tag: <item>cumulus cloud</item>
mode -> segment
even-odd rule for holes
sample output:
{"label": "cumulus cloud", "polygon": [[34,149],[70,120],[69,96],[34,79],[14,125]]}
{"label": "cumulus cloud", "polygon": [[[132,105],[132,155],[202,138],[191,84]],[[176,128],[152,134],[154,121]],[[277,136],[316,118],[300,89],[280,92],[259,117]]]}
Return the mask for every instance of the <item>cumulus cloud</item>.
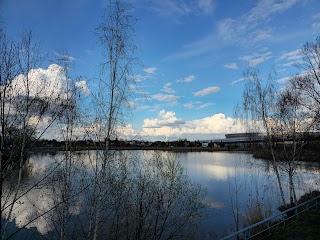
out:
{"label": "cumulus cloud", "polygon": [[[166,111],[163,109],[158,112],[157,117],[144,119],[141,130],[137,130],[130,124],[116,127],[117,136],[124,139],[128,139],[139,136],[144,139],[155,140],[186,138],[190,140],[198,140],[213,139],[217,137],[223,138],[224,134],[244,132],[244,127],[235,119],[228,117],[221,113],[216,114],[203,118],[191,120],[185,120],[177,116],[175,111]],[[92,124],[87,126],[76,128],[74,133],[78,136],[90,136],[96,134],[100,128],[98,124]]]}
{"label": "cumulus cloud", "polygon": [[83,94],[84,93],[85,95],[89,95],[90,93],[90,91],[87,85],[87,82],[83,80],[79,81],[78,80],[75,84],[75,86],[81,90]]}
{"label": "cumulus cloud", "polygon": [[[47,69],[40,68],[36,69],[31,69],[26,75],[20,74],[10,83],[10,91],[7,96],[11,101],[6,104],[5,115],[13,115],[20,114],[28,109],[27,116],[29,125],[35,127],[36,129],[37,136],[41,136],[50,139],[54,136],[47,128],[51,125],[52,129],[55,127],[53,123],[54,119],[51,114],[58,114],[62,109],[60,104],[70,97],[70,87],[73,87],[73,83],[70,78],[67,77],[65,73],[65,69],[57,64],[50,64]],[[83,87],[83,91],[89,92],[89,90],[86,86],[85,81],[80,81],[76,83],[77,87]],[[24,101],[27,96],[31,102],[32,101],[30,106],[30,102]],[[14,123],[19,125],[19,122]]]}
{"label": "cumulus cloud", "polygon": [[138,133],[131,124],[126,124],[128,125],[118,126],[117,126],[115,130],[117,134],[118,139],[119,138],[126,139],[129,137],[130,138],[134,137],[138,135]]}
{"label": "cumulus cloud", "polygon": [[238,69],[237,63],[227,63],[229,64],[225,64],[224,67],[230,69]]}
{"label": "cumulus cloud", "polygon": [[189,76],[183,79],[180,79],[176,81],[178,82],[182,82],[189,83],[195,80],[197,78],[193,75],[189,75]]}
{"label": "cumulus cloud", "polygon": [[186,137],[191,140],[202,139],[212,139],[216,135],[220,135],[222,136],[227,133],[237,133],[245,131],[243,127],[239,122],[232,118],[228,117],[221,113],[217,114],[204,118],[194,120],[184,121],[180,118],[176,117],[175,112],[165,112],[163,109],[159,114],[157,118],[149,118],[145,119],[140,135],[143,137],[164,138],[168,137],[175,138]]}
{"label": "cumulus cloud", "polygon": [[159,128],[171,126],[175,126],[183,124],[185,124],[185,123],[181,118],[177,118],[175,115],[175,112],[171,111],[166,112],[165,110],[161,110],[158,115],[158,118],[146,118],[143,123],[143,128]]}
{"label": "cumulus cloud", "polygon": [[210,94],[216,93],[220,91],[220,88],[216,86],[211,86],[213,87],[209,87],[193,93],[194,96],[202,97]]}
{"label": "cumulus cloud", "polygon": [[[64,68],[56,64],[52,64],[46,69],[39,68],[37,69],[31,69],[27,76],[21,74],[14,79],[11,84],[13,91],[13,96],[26,96],[27,94],[31,97],[51,99],[67,99],[69,95],[68,90],[68,85],[71,84],[71,79],[67,78],[64,71]],[[27,89],[27,80],[28,82],[29,89]]]}

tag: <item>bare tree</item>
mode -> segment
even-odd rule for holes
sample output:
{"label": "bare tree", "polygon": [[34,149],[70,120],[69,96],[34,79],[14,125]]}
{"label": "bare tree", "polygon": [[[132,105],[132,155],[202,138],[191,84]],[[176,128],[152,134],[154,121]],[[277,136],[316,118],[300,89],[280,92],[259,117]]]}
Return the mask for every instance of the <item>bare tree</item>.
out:
{"label": "bare tree", "polygon": [[[1,125],[1,162],[0,166],[1,174],[1,213],[5,220],[1,224],[1,235],[2,239],[12,236],[17,233],[20,229],[9,232],[9,223],[14,216],[14,212],[21,205],[19,201],[31,191],[51,173],[46,174],[42,179],[25,189],[22,187],[23,181],[23,175],[28,167],[26,163],[27,154],[34,145],[35,141],[41,137],[66,109],[64,103],[68,96],[56,86],[57,81],[46,81],[39,76],[41,76],[39,66],[42,62],[42,58],[40,46],[33,38],[32,31],[23,32],[21,36],[18,40],[10,40],[5,34],[4,30],[2,30],[0,42],[0,59],[1,65],[0,69],[1,87],[0,93],[1,111],[0,117]],[[26,226],[48,212],[44,211],[32,219],[26,220]],[[62,69],[57,65],[51,65],[57,71]]]}
{"label": "bare tree", "polygon": [[320,37],[317,37],[315,43],[306,42],[301,49],[300,52],[303,57],[301,62],[296,64],[296,66],[304,71],[290,78],[286,87],[279,95],[278,102],[278,108],[280,123],[277,131],[291,140],[285,144],[282,144],[283,153],[282,157],[286,163],[285,171],[288,173],[290,190],[290,202],[291,204],[297,201],[294,185],[293,177],[297,166],[297,163],[300,159],[302,150],[315,135],[319,129],[320,113]]}
{"label": "bare tree", "polygon": [[100,210],[102,205],[103,199],[102,189],[104,189],[106,174],[107,176],[107,167],[111,157],[109,149],[109,142],[111,138],[115,136],[115,131],[117,124],[119,124],[123,118],[121,116],[122,111],[128,104],[128,97],[131,93],[130,86],[133,82],[131,75],[131,68],[136,61],[135,57],[136,46],[134,43],[134,30],[135,20],[132,14],[132,8],[129,3],[119,0],[110,0],[105,10],[103,21],[96,30],[102,50],[103,60],[101,65],[102,75],[98,85],[98,93],[95,99],[96,113],[97,111],[96,124],[99,129],[98,136],[100,141],[105,140],[104,153],[101,160],[101,170],[96,172],[99,176],[97,183],[98,191],[98,199],[96,207],[95,221],[93,231],[93,239],[97,239],[100,223]]}
{"label": "bare tree", "polygon": [[296,66],[304,72],[298,74],[290,79],[289,85],[298,91],[305,99],[302,104],[311,112],[313,113],[315,119],[319,122],[320,108],[320,36],[318,36],[315,42],[306,42],[301,49],[300,52],[303,57],[301,62],[297,63]]}
{"label": "bare tree", "polygon": [[[241,224],[241,204],[239,199],[240,197],[240,192],[243,191],[244,185],[240,180],[239,174],[237,170],[237,166],[235,166],[234,171],[234,175],[233,179],[228,173],[228,189],[229,197],[231,205],[231,212],[234,222],[235,226],[235,230],[236,232],[240,230]],[[239,236],[237,236],[237,239],[239,239]]]}
{"label": "bare tree", "polygon": [[129,155],[119,154],[117,159],[113,159],[111,163],[117,171],[108,172],[106,185],[105,185],[108,197],[103,204],[104,208],[103,212],[105,229],[100,233],[100,237],[106,237],[110,239],[182,239],[186,238],[191,239],[196,239],[202,236],[199,225],[204,216],[204,205],[205,191],[199,186],[190,181],[181,166],[177,155],[160,152],[155,152],[152,156],[141,159],[136,159]]}
{"label": "bare tree", "polygon": [[183,169],[180,163],[177,155],[166,153],[156,152],[151,159],[145,162],[141,181],[138,177],[138,189],[134,188],[136,193],[135,206],[133,218],[130,222],[134,222],[134,226],[136,239],[165,239],[188,238],[190,239],[199,237],[200,231],[196,233],[196,229],[200,230],[199,225],[200,221],[204,216],[204,205],[205,191],[199,186],[190,182]]}
{"label": "bare tree", "polygon": [[273,83],[273,78],[270,76],[264,85],[262,80],[257,70],[250,70],[244,75],[248,80],[245,86],[243,94],[242,103],[236,107],[236,115],[238,115],[248,129],[262,132],[266,134],[266,139],[267,147],[271,153],[272,159],[272,166],[274,171],[276,175],[277,181],[279,187],[282,204],[285,204],[285,198],[278,165],[278,160],[275,153],[274,146],[273,138],[274,134],[274,123],[273,121],[275,113],[275,106],[277,105],[275,97],[277,93]]}
{"label": "bare tree", "polygon": [[272,159],[273,168],[276,174],[283,205],[285,205],[285,198],[282,184],[280,176],[284,172],[288,178],[289,194],[290,204],[294,204],[297,200],[294,179],[298,162],[301,158],[302,151],[313,136],[319,125],[320,97],[320,38],[318,37],[315,43],[306,43],[300,51],[303,56],[303,62],[296,65],[304,71],[295,76],[291,77],[284,89],[277,90],[275,87],[275,77],[270,74],[265,86],[257,70],[250,70],[246,75],[248,81],[245,87],[242,104],[238,109],[241,116],[250,128],[261,129],[266,135],[265,139]]}
{"label": "bare tree", "polygon": [[[49,214],[51,214],[51,219],[55,222],[54,226],[59,236],[60,240],[72,238],[74,231],[71,230],[71,223],[72,219],[70,214],[71,208],[76,204],[71,204],[77,202],[77,195],[82,192],[83,186],[79,185],[75,175],[77,170],[79,171],[76,165],[81,165],[80,159],[76,159],[74,142],[76,137],[74,130],[78,125],[80,116],[79,115],[79,109],[78,104],[80,93],[79,95],[74,82],[70,80],[66,85],[66,92],[68,93],[68,97],[62,101],[62,105],[64,112],[58,116],[58,123],[62,139],[65,144],[62,162],[61,160],[59,170],[52,176],[58,180],[54,181],[51,181],[50,184],[53,190],[56,189],[52,195],[53,197],[53,205],[61,205]],[[69,72],[71,65],[71,58],[69,53],[65,51],[59,52],[57,61],[63,68],[63,74],[67,80],[69,78]],[[60,176],[57,178],[54,176],[56,175]]]}

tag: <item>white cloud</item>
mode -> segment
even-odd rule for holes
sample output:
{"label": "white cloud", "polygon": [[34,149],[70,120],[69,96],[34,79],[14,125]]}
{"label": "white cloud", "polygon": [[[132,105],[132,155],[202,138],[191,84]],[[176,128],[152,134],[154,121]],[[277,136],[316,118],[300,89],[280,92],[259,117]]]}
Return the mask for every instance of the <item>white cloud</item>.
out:
{"label": "white cloud", "polygon": [[247,61],[250,66],[253,67],[257,66],[257,65],[262,63],[273,57],[272,54],[272,52],[268,51],[270,52],[262,53],[255,53],[251,55],[244,56],[239,59],[246,61]]}
{"label": "white cloud", "polygon": [[[74,87],[73,82],[66,76],[64,68],[56,64],[50,64],[47,69],[40,68],[36,69],[32,69],[25,75],[19,74],[10,84],[10,92],[8,92],[12,101],[5,106],[7,108],[5,114],[14,115],[22,111],[25,111],[27,102],[22,100],[27,96],[34,101],[31,107],[29,105],[28,119],[28,123],[36,127],[38,136],[41,134],[43,138],[51,139],[53,135],[47,127],[51,125],[53,131],[54,129],[54,118],[49,117],[48,113],[55,113],[60,110],[59,105],[70,97],[70,88]],[[78,87],[82,86],[84,91],[88,92],[89,91],[84,80],[77,83]],[[45,108],[41,108],[39,104],[46,104]]]}
{"label": "white cloud", "polygon": [[83,80],[79,81],[78,80],[75,84],[75,86],[79,88],[85,95],[89,95],[90,93],[90,91],[87,85],[87,82]]}
{"label": "white cloud", "polygon": [[281,13],[289,9],[299,2],[298,0],[286,0],[281,2],[274,0],[261,0],[252,2],[256,4],[253,8],[246,12],[241,16],[237,18],[225,18],[220,21],[212,28],[213,30],[207,35],[193,42],[184,45],[181,50],[167,57],[166,59],[171,59],[188,58],[208,54],[218,49],[235,44],[245,46],[251,45],[256,46],[257,43],[260,43],[266,40],[274,39],[273,32],[275,27],[266,26],[266,22],[273,16]]}
{"label": "white cloud", "polygon": [[284,69],[280,69],[276,71],[278,72],[284,72],[288,69],[285,68]]}
{"label": "white cloud", "polygon": [[320,19],[320,13],[317,13],[313,15],[312,18],[315,19]]}
{"label": "white cloud", "polygon": [[145,70],[143,71],[149,74],[155,74],[155,73],[157,69],[156,67],[151,67],[149,68],[142,69]]}
{"label": "white cloud", "polygon": [[201,105],[197,108],[202,109],[208,107],[214,104],[211,103],[206,103]]}
{"label": "white cloud", "polygon": [[169,87],[173,84],[171,83],[166,83],[163,87],[161,91],[163,91],[163,92],[171,94],[175,93],[177,92],[173,89]]}
{"label": "white cloud", "polygon": [[161,110],[158,115],[158,118],[146,118],[143,123],[143,128],[158,128],[171,126],[175,126],[183,124],[185,124],[185,123],[181,118],[177,118],[175,115],[175,112],[171,111],[166,112],[165,110]]}
{"label": "white cloud", "polygon": [[154,78],[154,76],[156,72],[157,68],[155,67],[151,67],[143,69],[144,72],[148,74],[144,75],[140,74],[134,75],[131,76],[133,80],[133,81],[137,82],[141,82],[145,80]]}
{"label": "white cloud", "polygon": [[[39,68],[37,69],[31,69],[28,74],[28,78],[22,74],[18,76],[13,80],[11,84],[13,91],[13,96],[26,96],[29,90],[29,97],[45,98],[54,99],[67,99],[69,95],[68,88],[69,85],[72,84],[70,79],[66,77],[65,73],[64,68],[56,64],[52,64],[46,69]],[[29,89],[27,89],[26,81],[28,81]]]}
{"label": "white cloud", "polygon": [[76,60],[75,57],[72,56],[68,54],[62,53],[55,51],[54,52],[54,56],[55,54],[58,58],[59,59],[63,60],[64,61],[72,62]]}
{"label": "white cloud", "polygon": [[165,94],[160,93],[153,95],[151,98],[155,100],[161,101],[176,102],[176,100],[180,97],[175,95],[169,94]]}
{"label": "white cloud", "polygon": [[133,81],[137,82],[141,82],[149,79],[154,79],[154,78],[153,74],[148,74],[144,75],[139,74],[131,76]]}
{"label": "white cloud", "polygon": [[185,106],[183,107],[190,109],[194,108],[194,107],[193,103],[187,103],[182,105]]}
{"label": "white cloud", "polygon": [[210,94],[216,93],[220,91],[220,88],[216,86],[211,86],[213,87],[209,87],[193,93],[194,96],[202,97]]}
{"label": "white cloud", "polygon": [[191,102],[183,104],[184,107],[190,109],[196,108],[198,109],[205,108],[205,107],[213,104],[209,103],[204,104],[200,101],[194,101],[196,102]]}
{"label": "white cloud", "polygon": [[312,24],[312,28],[316,30],[320,30],[320,22],[316,22]]}
{"label": "white cloud", "polygon": [[176,81],[178,82],[182,82],[189,83],[195,80],[197,78],[193,75],[189,75],[189,76],[183,79],[180,79]]}
{"label": "white cloud", "polygon": [[288,61],[297,60],[302,58],[302,56],[300,52],[300,49],[295,50],[290,52],[285,52],[281,54],[281,56],[276,60],[278,61],[283,60]]}
{"label": "white cloud", "polygon": [[279,83],[287,83],[291,78],[296,77],[303,77],[307,76],[308,73],[305,71],[303,72],[302,72],[294,76],[289,76],[281,78],[277,80],[275,80]]}
{"label": "white cloud", "polygon": [[224,67],[230,69],[238,69],[237,63],[227,63],[229,64],[225,64]]}
{"label": "white cloud", "polygon": [[272,29],[268,28],[263,28],[262,24],[269,18],[273,15],[280,13],[290,8],[295,5],[299,1],[295,0],[290,0],[279,2],[272,0],[260,0],[250,11],[244,14],[239,18],[235,19],[229,18],[224,19],[218,23],[218,28],[219,36],[223,38],[224,40],[232,42],[237,42],[241,44],[255,43],[264,40],[268,39],[272,37]]}
{"label": "white cloud", "polygon": [[148,79],[150,76],[148,75],[143,75],[137,74],[139,75],[133,75],[132,77],[133,81],[137,82],[141,82]]}
{"label": "white cloud", "polygon": [[134,137],[138,135],[138,133],[133,127],[131,124],[126,124],[128,125],[121,126],[117,126],[115,130],[117,134],[117,137],[121,139],[126,139]]}
{"label": "white cloud", "polygon": [[235,80],[232,82],[231,81],[231,85],[234,85],[240,82],[248,80],[253,80],[253,77],[252,79],[249,75],[249,77],[245,77]]}
{"label": "white cloud", "polygon": [[290,80],[291,77],[285,77],[281,78],[277,80],[275,80],[279,83],[285,83]]}
{"label": "white cloud", "polygon": [[198,0],[198,6],[200,11],[206,14],[207,14],[211,13],[214,8],[215,7],[214,2],[213,0]]}
{"label": "white cloud", "polygon": [[247,22],[253,23],[259,21],[266,19],[270,16],[277,13],[284,11],[290,8],[298,2],[298,0],[289,0],[279,1],[281,2],[274,0],[260,0],[254,8],[250,11],[248,16],[246,18]]}
{"label": "white cloud", "polygon": [[[216,134],[223,135],[229,133],[236,133],[243,132],[244,130],[243,126],[234,119],[226,116],[221,113],[217,114],[204,118],[193,120],[185,121],[175,116],[175,112],[165,112],[163,109],[159,114],[159,118],[149,118],[145,119],[144,124],[140,133],[142,137],[164,138],[166,137],[175,138],[186,137],[191,140],[202,139],[212,139]],[[165,118],[164,115],[168,115]]]}
{"label": "white cloud", "polygon": [[239,79],[238,79],[231,82],[231,85],[233,85],[243,81],[247,79],[244,77]]}
{"label": "white cloud", "polygon": [[253,31],[252,34],[254,38],[251,41],[255,43],[255,42],[259,42],[264,40],[271,39],[272,37],[272,30],[270,29],[264,29],[266,30],[261,30]]}
{"label": "white cloud", "polygon": [[153,0],[152,3],[152,8],[158,15],[167,17],[171,18],[175,20],[178,20],[178,18],[190,15],[196,15],[209,14],[213,11],[215,6],[214,1],[215,0],[174,0],[176,1],[168,0],[163,0],[159,1],[157,0]]}
{"label": "white cloud", "polygon": [[147,87],[149,86],[145,86],[140,84],[130,84],[129,87],[130,91],[136,94],[141,95],[147,96],[146,95],[150,94],[150,92],[144,91],[142,89]]}
{"label": "white cloud", "polygon": [[303,61],[301,60],[296,60],[298,61],[292,61],[281,65],[285,67],[294,66],[296,64],[303,63]]}

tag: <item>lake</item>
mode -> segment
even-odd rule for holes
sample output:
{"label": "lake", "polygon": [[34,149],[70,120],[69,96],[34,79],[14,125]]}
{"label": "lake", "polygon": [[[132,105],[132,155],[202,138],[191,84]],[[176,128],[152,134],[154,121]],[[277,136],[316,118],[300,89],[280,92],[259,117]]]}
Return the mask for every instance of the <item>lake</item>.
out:
{"label": "lake", "polygon": [[[280,202],[279,192],[275,175],[269,162],[261,159],[254,159],[251,154],[240,152],[182,152],[177,154],[177,158],[190,180],[206,189],[206,198],[204,202],[207,218],[201,223],[208,232],[215,232],[218,238],[235,231],[235,210],[238,209],[238,214],[241,220],[238,226],[243,227],[247,222],[248,217],[254,206],[258,204],[264,212],[270,215],[276,213]],[[35,154],[29,157],[27,167],[23,175],[24,183],[22,192],[26,191],[29,187],[36,183],[37,186],[20,199],[21,204],[15,208],[13,216],[18,227],[22,227],[25,223],[39,212],[48,210],[54,203],[54,195],[59,193],[60,185],[55,183],[62,177],[60,170],[69,166],[63,162],[66,153],[60,152],[54,154]],[[313,163],[298,163],[294,180],[298,197],[312,190],[319,190],[320,177],[319,164]],[[71,163],[75,166],[72,172],[73,179],[69,189],[73,189],[79,185],[84,184],[82,178],[89,179],[94,170],[96,151],[74,153]],[[39,232],[45,235],[54,229],[54,224],[51,224],[49,218],[43,217],[32,223],[27,227],[36,227]],[[139,159],[147,159],[152,157],[153,151],[127,151],[125,155],[132,155],[130,162]],[[286,194],[288,196],[287,176],[284,169],[281,176]],[[70,205],[70,211],[75,215],[80,214],[79,204]],[[47,176],[51,172],[50,176],[41,182],[42,176]],[[54,190],[47,186],[54,186]]]}

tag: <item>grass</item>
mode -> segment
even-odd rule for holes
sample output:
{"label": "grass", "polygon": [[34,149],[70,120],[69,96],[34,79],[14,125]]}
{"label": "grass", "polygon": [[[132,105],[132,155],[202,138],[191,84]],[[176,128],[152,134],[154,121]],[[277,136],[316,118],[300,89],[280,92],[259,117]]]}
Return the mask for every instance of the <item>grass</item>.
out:
{"label": "grass", "polygon": [[319,240],[320,238],[320,209],[310,211],[307,215],[295,222],[294,222],[287,226],[282,228],[279,228],[278,231],[266,239],[271,240],[301,240],[299,239],[308,240]]}

